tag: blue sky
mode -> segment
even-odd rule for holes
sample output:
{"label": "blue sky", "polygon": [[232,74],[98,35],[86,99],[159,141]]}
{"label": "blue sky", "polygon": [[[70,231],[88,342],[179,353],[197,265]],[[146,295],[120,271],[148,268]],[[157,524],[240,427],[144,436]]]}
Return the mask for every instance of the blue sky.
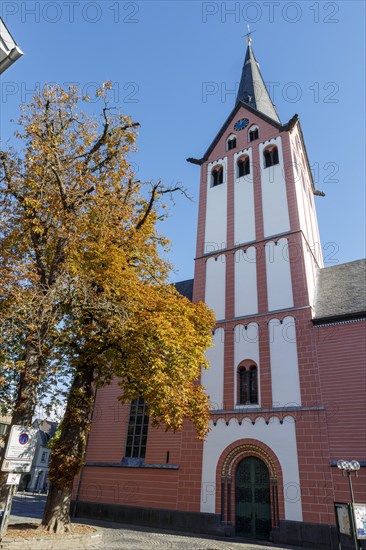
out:
{"label": "blue sky", "polygon": [[112,79],[116,88],[116,102],[124,113],[141,123],[136,162],[138,178],[145,180],[163,180],[167,185],[183,183],[193,198],[192,202],[178,197],[161,229],[173,241],[170,257],[175,269],[173,281],[193,277],[199,184],[199,167],[186,163],[186,157],[201,157],[233,107],[235,100],[234,89],[239,80],[246,49],[245,35],[248,21],[253,31],[253,48],[282,122],[286,122],[297,112],[300,117],[310,161],[314,169],[316,187],[326,193],[326,198],[315,198],[326,266],[357,259],[365,255],[365,2],[269,1],[265,2],[133,1],[104,0],[100,2],[84,0],[24,1],[2,0],[2,16],[25,55],[3,75],[1,83],[1,136],[8,140],[15,126],[10,122],[18,117],[18,103],[29,101],[34,89],[46,82],[77,83],[86,92],[92,92],[96,84]]}

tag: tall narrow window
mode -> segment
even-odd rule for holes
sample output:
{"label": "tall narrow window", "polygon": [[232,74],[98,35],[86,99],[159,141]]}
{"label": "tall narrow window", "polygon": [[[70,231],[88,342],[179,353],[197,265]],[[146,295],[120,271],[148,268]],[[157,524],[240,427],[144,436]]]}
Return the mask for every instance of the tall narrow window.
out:
{"label": "tall narrow window", "polygon": [[249,138],[248,141],[251,142],[258,139],[259,137],[259,131],[257,127],[256,127],[249,129],[248,138]]}
{"label": "tall narrow window", "polygon": [[147,441],[148,427],[149,418],[147,414],[147,409],[145,401],[142,397],[140,397],[132,401],[130,411],[127,439],[125,457],[141,458],[145,457]]}
{"label": "tall narrow window", "polygon": [[239,404],[245,405],[258,403],[258,382],[257,367],[253,365],[249,367],[239,367],[238,373],[239,381]]}
{"label": "tall narrow window", "polygon": [[265,149],[263,155],[264,153],[264,167],[267,168],[280,163],[279,162],[278,150],[276,146],[270,146]]}
{"label": "tall narrow window", "polygon": [[220,166],[216,166],[212,171],[212,184],[211,186],[213,187],[223,183],[223,166],[219,165]]}
{"label": "tall narrow window", "polygon": [[248,156],[243,156],[245,157],[240,157],[237,162],[237,177],[241,177],[250,174],[250,161]]}
{"label": "tall narrow window", "polygon": [[235,148],[236,148],[236,137],[234,136],[232,136],[228,138],[227,143],[227,150],[229,151]]}

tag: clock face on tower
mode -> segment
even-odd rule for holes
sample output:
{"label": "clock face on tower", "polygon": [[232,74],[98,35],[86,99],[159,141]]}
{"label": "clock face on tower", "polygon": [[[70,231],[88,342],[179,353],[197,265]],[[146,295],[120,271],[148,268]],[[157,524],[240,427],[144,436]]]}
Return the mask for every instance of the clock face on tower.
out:
{"label": "clock face on tower", "polygon": [[242,118],[237,121],[234,126],[234,130],[238,131],[242,130],[246,127],[247,127],[249,123],[249,119],[245,118]]}

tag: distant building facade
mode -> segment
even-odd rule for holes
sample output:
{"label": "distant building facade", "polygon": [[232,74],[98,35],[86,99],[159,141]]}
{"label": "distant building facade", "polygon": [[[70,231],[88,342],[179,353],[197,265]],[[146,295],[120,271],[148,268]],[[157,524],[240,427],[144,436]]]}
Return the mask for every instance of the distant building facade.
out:
{"label": "distant building facade", "polygon": [[19,490],[42,493],[47,492],[49,483],[48,480],[50,449],[48,448],[48,444],[51,438],[55,435],[57,427],[57,422],[45,420],[37,420],[33,423],[33,427],[37,429],[37,441],[36,448],[30,471],[22,475],[19,487]]}
{"label": "distant building facade", "polygon": [[3,415],[5,416],[0,416],[0,449],[4,448],[5,440],[5,436],[11,424],[11,416],[7,415]]}
{"label": "distant building facade", "polygon": [[206,352],[212,368],[202,373],[201,381],[211,399],[211,426],[205,443],[199,442],[190,423],[178,434],[151,427],[143,398],[126,407],[118,404],[118,383],[98,390],[84,468],[74,487],[77,515],[261,540],[269,540],[324,549],[336,548],[334,501],[349,502],[349,485],[336,466],[337,459],[358,460],[362,466],[354,486],[356,502],[366,502],[366,447],[365,260],[324,268],[314,201],[315,188],[298,115],[283,125],[266,89],[249,40],[236,105],[203,157],[188,160],[201,167],[201,178],[194,280],[177,283],[177,289],[195,302],[203,300],[215,311],[217,322],[213,337],[214,347]]}

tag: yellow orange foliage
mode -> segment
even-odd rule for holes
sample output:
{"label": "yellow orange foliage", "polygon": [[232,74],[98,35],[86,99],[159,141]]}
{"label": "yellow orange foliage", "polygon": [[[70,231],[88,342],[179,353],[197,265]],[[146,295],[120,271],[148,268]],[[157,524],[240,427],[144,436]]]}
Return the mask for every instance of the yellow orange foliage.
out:
{"label": "yellow orange foliage", "polygon": [[93,368],[93,384],[105,384],[115,375],[120,379],[121,399],[127,401],[139,395],[145,396],[151,417],[168,428],[179,429],[185,417],[195,422],[199,437],[204,437],[208,422],[208,402],[202,387],[197,382],[201,368],[207,366],[204,351],[210,344],[214,317],[204,304],[193,304],[179,294],[168,282],[170,267],[159,252],[167,249],[169,242],[158,232],[157,223],[166,216],[165,199],[175,192],[185,192],[179,187],[170,190],[160,183],[139,182],[135,177],[128,157],[135,149],[137,125],[111,106],[109,98],[110,83],[106,83],[96,92],[102,103],[100,117],[88,115],[79,107],[88,101],[73,88],[47,87],[23,108],[18,135],[23,145],[22,151],[0,151],[0,220],[1,224],[0,273],[0,311],[4,319],[12,320],[13,333],[22,345],[17,357],[7,352],[9,330],[0,333],[0,374],[12,367],[20,374],[18,400],[15,406],[15,416],[26,421],[33,416],[38,386],[51,375],[57,376],[56,364],[66,359],[72,372],[80,372],[87,364]]}

